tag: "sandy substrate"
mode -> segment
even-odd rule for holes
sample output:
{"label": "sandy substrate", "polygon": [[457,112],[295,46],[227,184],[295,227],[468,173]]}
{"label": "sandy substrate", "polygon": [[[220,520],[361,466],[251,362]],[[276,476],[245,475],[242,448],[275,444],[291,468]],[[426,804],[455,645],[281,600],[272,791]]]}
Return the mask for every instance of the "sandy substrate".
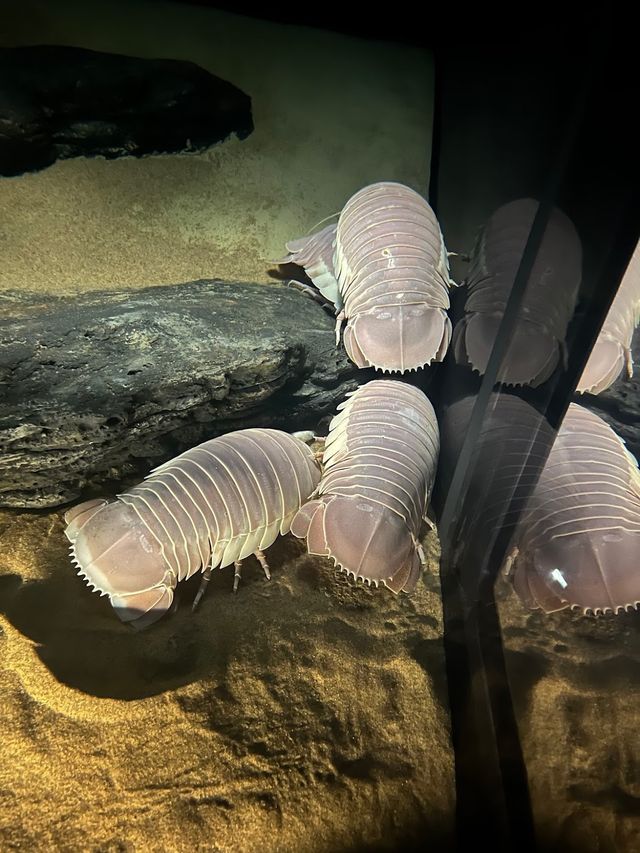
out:
{"label": "sandy substrate", "polygon": [[527,770],[538,843],[541,850],[575,853],[634,853],[640,849],[640,743],[638,732],[640,697],[640,611],[594,618],[566,610],[551,614],[525,611],[506,584],[502,585],[500,611],[507,666]]}
{"label": "sandy substrate", "polygon": [[[88,590],[70,568],[61,513],[3,513],[0,519],[0,849],[132,851],[341,851],[451,848],[454,805],[453,759],[450,746],[436,536],[426,538],[428,568],[411,598],[354,586],[324,562],[307,557],[300,542],[287,537],[269,549],[273,580],[267,583],[256,563],[247,561],[239,594],[231,594],[231,569],[216,573],[198,613],[189,612],[198,579],[179,586],[179,609],[145,633],[135,634],[117,621],[107,601]],[[540,850],[633,853],[640,843],[637,717],[640,688],[639,613],[594,619],[563,611],[549,616],[525,611],[507,584],[500,582],[500,606],[508,668],[529,778]]]}
{"label": "sandy substrate", "polygon": [[282,257],[285,241],[305,233],[321,219],[339,211],[351,193],[376,180],[398,180],[426,193],[431,152],[433,68],[431,54],[404,46],[360,40],[305,28],[270,24],[202,8],[144,0],[129,2],[66,0],[52,4],[30,0],[4,2],[0,45],[56,43],[133,55],[191,60],[241,88],[252,97],[255,130],[244,142],[234,138],[202,153],[110,161],[82,158],[60,162],[41,172],[0,181],[0,287],[63,291],[116,286],[173,283],[202,277],[268,282],[269,259]]}
{"label": "sandy substrate", "polygon": [[281,539],[269,552],[274,578],[267,583],[256,562],[247,560],[239,593],[232,595],[232,569],[216,573],[199,611],[193,616],[189,607],[198,582],[182,585],[179,610],[145,633],[136,634],[117,621],[107,601],[88,590],[70,568],[60,515],[0,515],[0,694],[0,850],[255,851],[347,851],[374,845],[390,850],[428,840],[432,849],[442,849],[450,838],[453,810],[453,767],[448,728],[435,536],[428,539],[429,571],[412,598],[350,585],[329,566],[307,557],[298,540]]}

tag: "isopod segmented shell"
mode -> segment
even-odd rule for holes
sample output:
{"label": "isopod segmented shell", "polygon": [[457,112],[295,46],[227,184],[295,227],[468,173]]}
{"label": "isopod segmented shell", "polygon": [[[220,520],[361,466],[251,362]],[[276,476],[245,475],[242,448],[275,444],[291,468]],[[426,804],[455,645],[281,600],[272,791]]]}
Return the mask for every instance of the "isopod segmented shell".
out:
{"label": "isopod segmented shell", "polygon": [[367,186],[351,197],[340,214],[337,225],[330,225],[315,235],[286,243],[289,254],[278,263],[295,263],[303,267],[319,290],[337,307],[339,325],[345,318],[344,343],[348,356],[359,367],[374,367],[384,371],[405,373],[443,359],[451,338],[451,324],[448,317],[450,281],[448,259],[440,227],[430,205],[414,190],[395,182],[381,182]]}
{"label": "isopod segmented shell", "polygon": [[598,415],[571,403],[516,534],[516,545],[508,563],[515,589],[526,604],[551,612],[569,606],[596,613],[622,610],[640,604],[640,472],[636,461],[613,430]]}
{"label": "isopod segmented shell", "polygon": [[308,446],[290,434],[274,429],[243,429],[205,442],[155,469],[141,484],[121,494],[113,502],[91,501],[68,511],[66,534],[72,544],[72,557],[81,574],[96,591],[107,595],[121,620],[143,627],[158,619],[171,605],[176,584],[203,569],[228,566],[270,546],[280,534],[286,534],[296,513],[317,486],[320,478],[319,466]]}
{"label": "isopod segmented shell", "polygon": [[625,367],[630,379],[633,374],[633,362],[631,348],[634,331],[640,320],[640,242],[636,247],[619,287],[576,389],[580,393],[598,394],[609,388],[616,380]]}
{"label": "isopod segmented shell", "polygon": [[[581,279],[582,257],[581,243],[575,227],[564,213],[554,208],[547,224],[527,285],[509,348],[498,375],[498,381],[508,385],[528,385],[536,387],[548,379],[559,363],[567,327],[572,314]],[[469,272],[465,281],[467,292],[463,318],[456,324],[453,336],[453,350],[457,361],[462,364],[470,364],[475,371],[484,374],[539,204],[535,199],[520,199],[500,207],[486,223],[475,248]]]}
{"label": "isopod segmented shell", "polygon": [[309,553],[328,557],[350,575],[376,585],[380,582],[395,592],[413,590],[420,575],[421,551],[418,539],[426,513],[436,470],[439,448],[439,435],[435,414],[430,402],[420,390],[398,381],[375,380],[361,387],[339,406],[339,412],[332,420],[323,455],[324,471],[315,498],[301,508],[293,520],[291,531],[295,536],[306,537]]}

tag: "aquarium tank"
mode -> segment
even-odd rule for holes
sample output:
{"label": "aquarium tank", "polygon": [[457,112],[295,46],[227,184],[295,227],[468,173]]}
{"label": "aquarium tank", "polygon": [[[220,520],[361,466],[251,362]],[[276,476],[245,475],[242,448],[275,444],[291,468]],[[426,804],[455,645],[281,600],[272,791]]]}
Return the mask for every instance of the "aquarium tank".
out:
{"label": "aquarium tank", "polygon": [[634,364],[640,348],[640,180],[632,118],[639,76],[611,11],[481,25],[455,9],[257,6],[201,0],[2,1],[0,21],[0,851],[233,851],[239,853],[350,853],[411,850],[630,853],[640,849],[638,703],[640,696],[640,389]]}

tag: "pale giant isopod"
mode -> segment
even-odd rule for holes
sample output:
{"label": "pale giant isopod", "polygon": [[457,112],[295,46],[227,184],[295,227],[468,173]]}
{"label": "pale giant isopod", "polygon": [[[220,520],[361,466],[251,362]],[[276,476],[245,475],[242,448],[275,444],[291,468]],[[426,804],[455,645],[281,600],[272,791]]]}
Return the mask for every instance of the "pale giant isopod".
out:
{"label": "pale giant isopod", "polygon": [[345,319],[344,345],[349,357],[359,367],[374,367],[384,371],[404,373],[443,359],[451,338],[451,324],[448,316],[450,284],[448,258],[438,222],[429,204],[415,191],[399,183],[381,182],[367,186],[351,197],[340,214],[338,222],[311,236],[287,242],[289,254],[277,263],[294,263],[303,267],[321,293],[334,304],[337,316],[336,338],[338,344],[342,323]]}
{"label": "pale giant isopod", "polygon": [[569,606],[596,613],[609,611],[616,612],[640,604],[640,473],[636,461],[613,430],[597,415],[575,404],[571,404],[516,532],[515,545],[507,563],[515,589],[526,604],[550,612]]}
{"label": "pale giant isopod", "polygon": [[[554,208],[549,219],[530,275],[517,318],[512,339],[497,379],[507,385],[523,385],[538,386],[549,378],[560,361],[567,327],[572,315],[581,278],[582,260],[581,244],[575,227],[564,213]],[[488,220],[475,247],[470,268],[464,283],[467,289],[464,317],[456,324],[453,336],[453,349],[457,362],[469,365],[475,370],[484,375],[538,207],[538,202],[532,199],[520,199],[500,207]]]}
{"label": "pale giant isopod", "polygon": [[262,551],[274,542],[279,534],[286,534],[297,511],[314,490],[320,479],[319,465],[309,447],[293,435],[274,429],[243,429],[205,442],[155,469],[141,484],[117,496],[115,501],[87,501],[66,513],[67,535],[78,571],[96,591],[108,596],[119,618],[141,629],[160,618],[171,605],[176,584],[200,571],[235,564],[254,553],[269,573]]}
{"label": "pale giant isopod", "polygon": [[625,366],[629,379],[633,374],[633,361],[631,347],[634,331],[640,320],[640,242],[634,252],[589,358],[577,387],[579,393],[598,394],[612,386]]}
{"label": "pale giant isopod", "polygon": [[291,531],[295,536],[306,537],[309,554],[327,556],[350,575],[376,585],[380,582],[395,592],[412,590],[417,582],[424,557],[419,541],[420,530],[426,514],[436,470],[439,448],[439,433],[433,406],[419,389],[398,381],[375,380],[361,387],[339,406],[339,413],[332,420],[323,455],[324,471],[315,499],[304,505],[293,520]]}

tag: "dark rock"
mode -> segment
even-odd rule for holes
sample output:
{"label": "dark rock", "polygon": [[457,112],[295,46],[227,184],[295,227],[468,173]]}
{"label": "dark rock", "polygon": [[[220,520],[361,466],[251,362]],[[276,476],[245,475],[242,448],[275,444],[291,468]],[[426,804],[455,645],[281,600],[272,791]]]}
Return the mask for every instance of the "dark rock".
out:
{"label": "dark rock", "polygon": [[0,302],[0,506],[35,508],[60,505],[81,495],[105,491],[105,480],[138,479],[154,466],[203,441],[230,430],[259,424],[291,430],[316,428],[321,417],[331,415],[346,393],[371,377],[371,371],[358,371],[335,346],[333,319],[314,302],[287,286],[225,283],[207,280],[134,291],[91,292],[75,297],[55,297],[19,292],[3,293]]}
{"label": "dark rock", "polygon": [[[574,401],[586,407],[603,418],[625,442],[628,450],[640,461],[640,378],[637,364],[633,378],[629,379],[624,372],[613,385],[606,391],[596,396],[587,394],[574,396]],[[636,357],[640,350],[640,326],[635,331],[633,341],[632,350]]]}
{"label": "dark rock", "polygon": [[253,131],[250,97],[229,82],[219,79],[194,63],[176,60],[138,58],[61,46],[0,48],[0,175],[9,176],[44,168],[59,159],[100,155],[108,158],[200,150],[225,139],[234,132],[242,140]]}

